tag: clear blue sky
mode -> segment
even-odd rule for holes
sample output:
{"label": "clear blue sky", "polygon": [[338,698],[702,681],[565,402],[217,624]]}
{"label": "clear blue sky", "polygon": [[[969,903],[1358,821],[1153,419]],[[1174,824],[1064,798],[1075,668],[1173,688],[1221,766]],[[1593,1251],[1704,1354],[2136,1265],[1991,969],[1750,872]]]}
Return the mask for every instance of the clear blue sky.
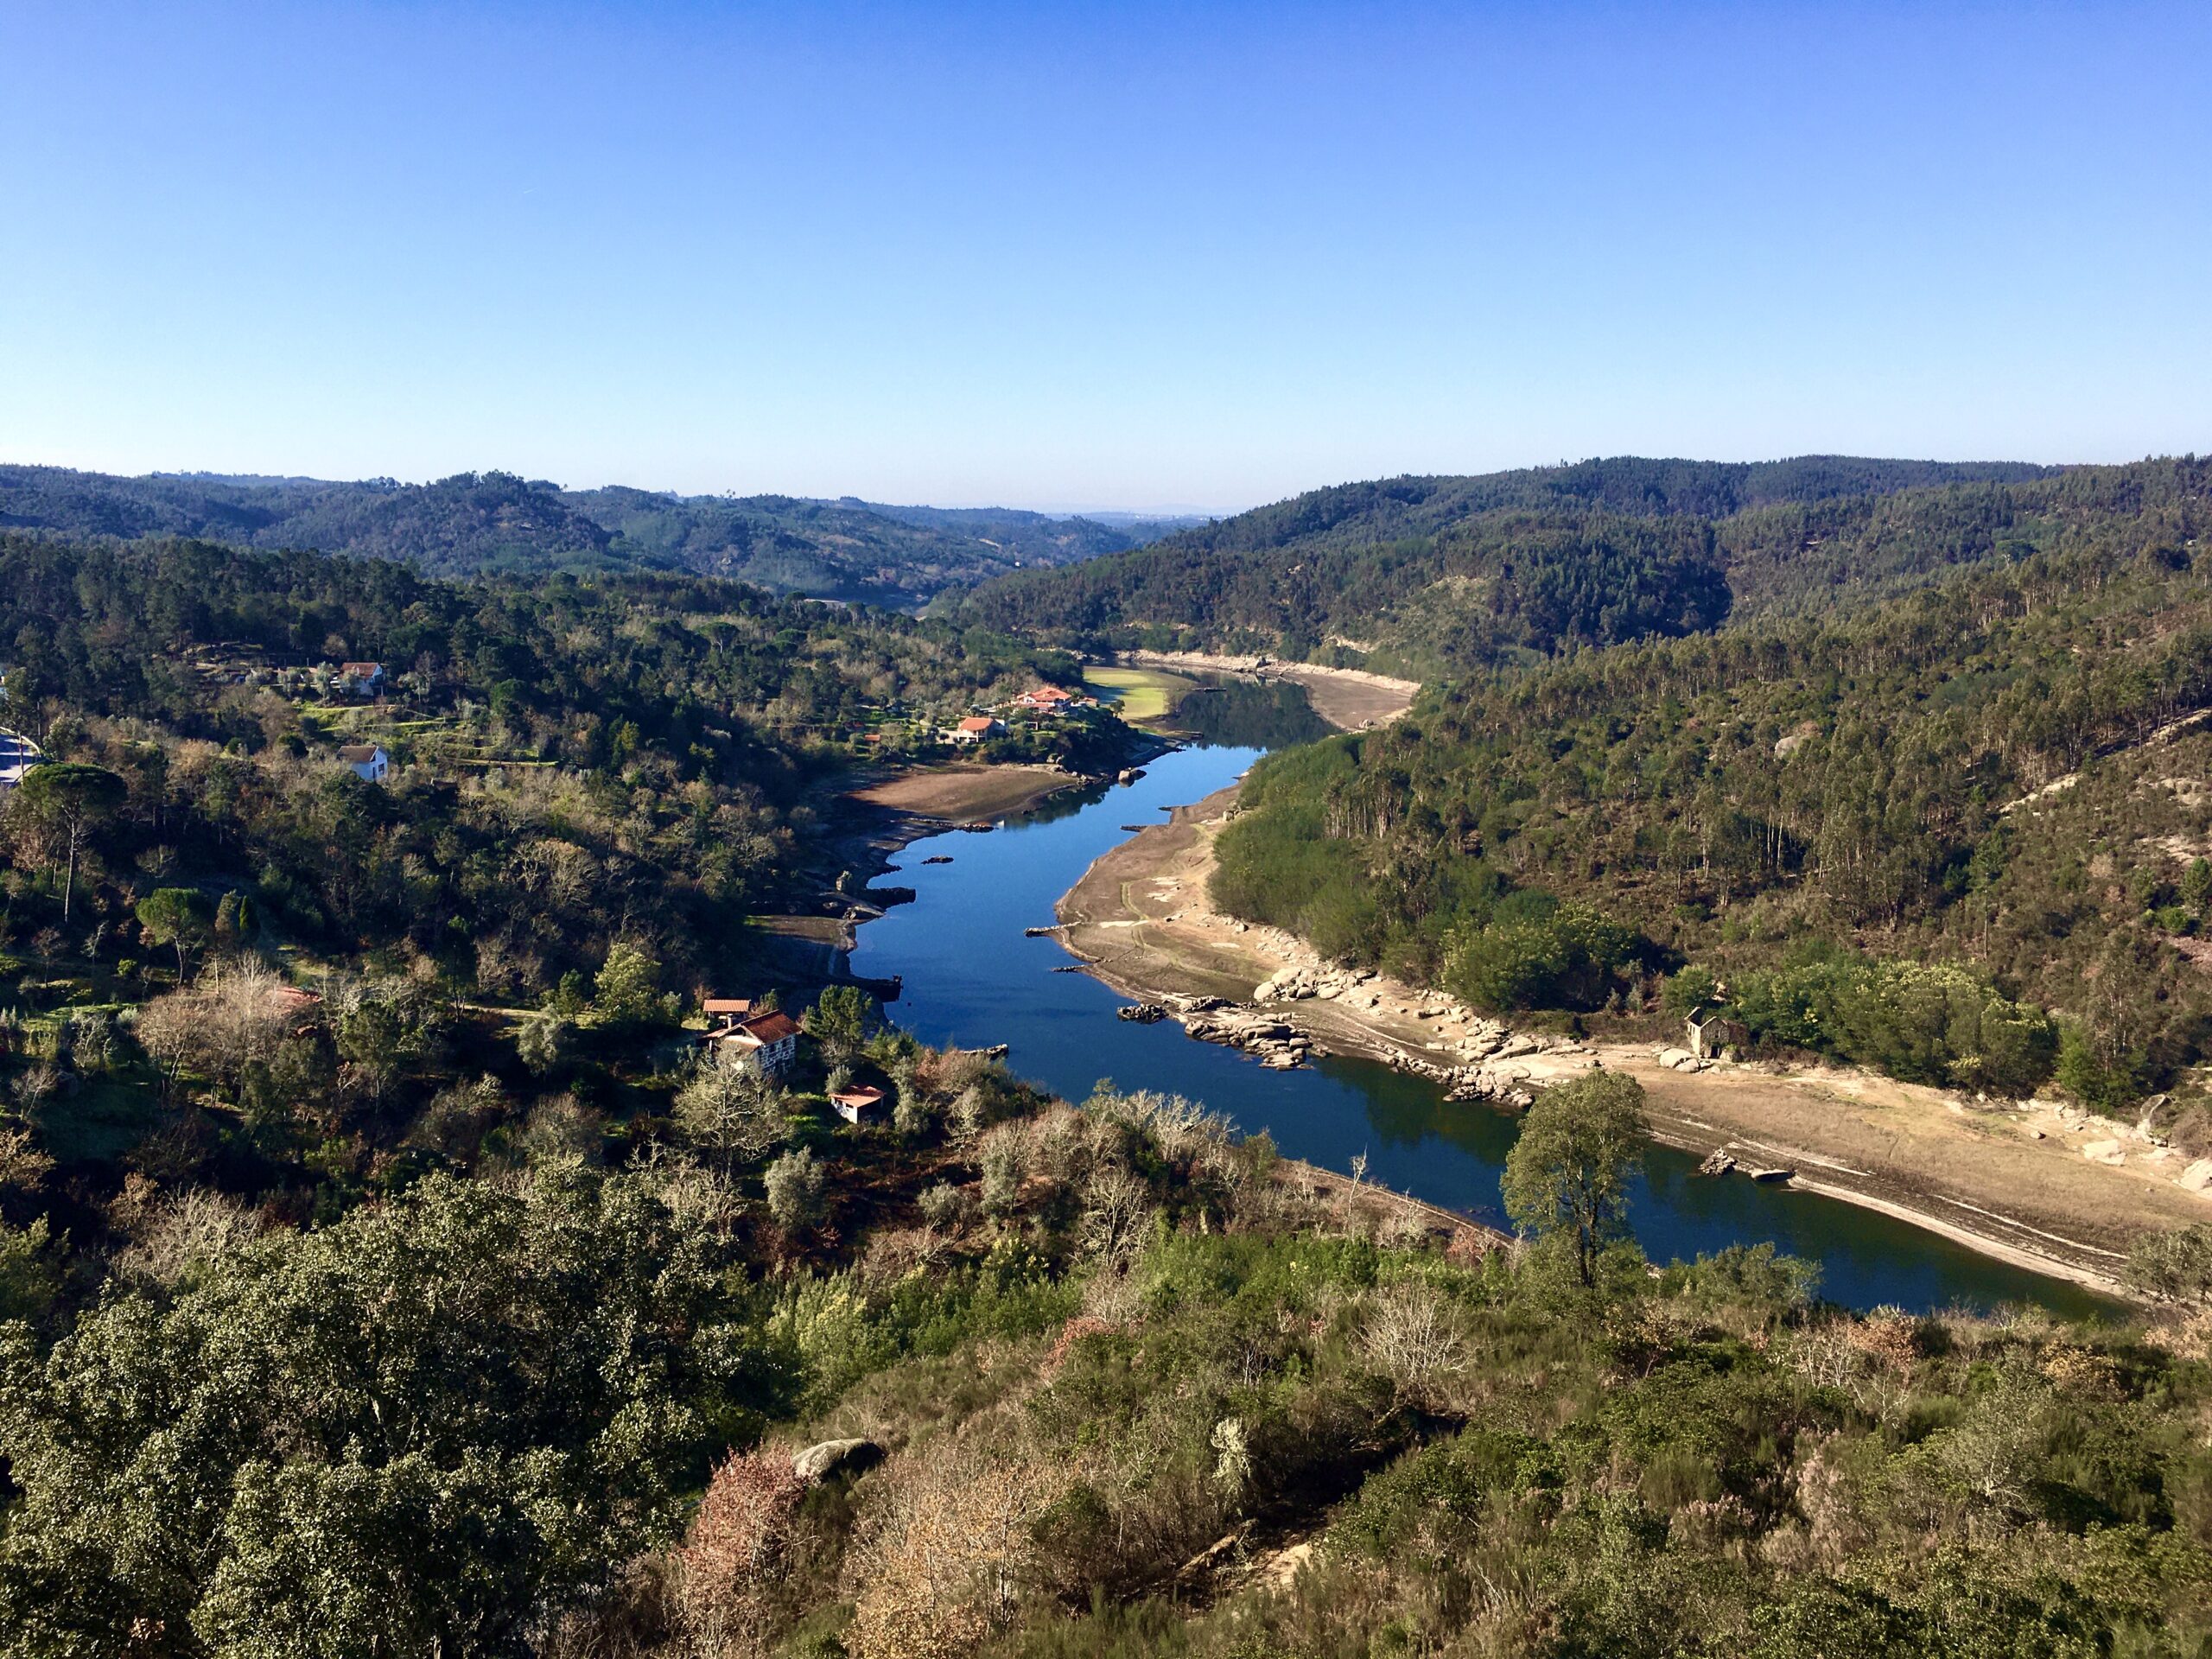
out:
{"label": "clear blue sky", "polygon": [[1821,450],[1964,458],[2113,459],[2212,448],[2212,5],[1182,5],[194,4],[6,0],[0,28],[0,458],[129,471],[189,468],[419,478],[494,466],[563,480],[970,503],[1228,508],[1351,477],[1497,467],[1620,451],[1744,458]]}

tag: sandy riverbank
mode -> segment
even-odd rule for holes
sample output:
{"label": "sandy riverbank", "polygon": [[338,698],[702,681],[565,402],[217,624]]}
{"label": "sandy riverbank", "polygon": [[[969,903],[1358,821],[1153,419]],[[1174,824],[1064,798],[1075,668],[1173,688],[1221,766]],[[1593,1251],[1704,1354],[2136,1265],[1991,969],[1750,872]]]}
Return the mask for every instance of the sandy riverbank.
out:
{"label": "sandy riverbank", "polygon": [[899,813],[950,823],[990,821],[1026,812],[1052,795],[1094,781],[1078,774],[1046,766],[957,764],[901,771],[848,791],[849,798]]}
{"label": "sandy riverbank", "polygon": [[[2185,1159],[2125,1138],[2125,1162],[2116,1166],[2085,1160],[2082,1143],[2113,1135],[2115,1126],[2069,1127],[2050,1106],[1980,1107],[1929,1089],[1834,1068],[1794,1072],[1722,1064],[1694,1074],[1661,1066],[1649,1046],[1565,1043],[1511,1061],[1536,1086],[1599,1064],[1642,1081],[1656,1138],[1699,1154],[1726,1147],[1744,1164],[1794,1166],[1798,1186],[1892,1214],[2000,1259],[2112,1294],[2127,1247],[2145,1230],[2212,1219],[2212,1201],[2176,1184]],[[1302,941],[1214,914],[1205,895],[1214,842],[1236,792],[1233,786],[1177,812],[1103,855],[1059,904],[1064,940],[1097,977],[1138,1000],[1196,995],[1249,1000],[1255,988],[1284,968],[1318,962]],[[1307,1033],[1319,1051],[1399,1063],[1451,1064],[1474,1020],[1446,999],[1377,978],[1346,997],[1268,1005]]]}

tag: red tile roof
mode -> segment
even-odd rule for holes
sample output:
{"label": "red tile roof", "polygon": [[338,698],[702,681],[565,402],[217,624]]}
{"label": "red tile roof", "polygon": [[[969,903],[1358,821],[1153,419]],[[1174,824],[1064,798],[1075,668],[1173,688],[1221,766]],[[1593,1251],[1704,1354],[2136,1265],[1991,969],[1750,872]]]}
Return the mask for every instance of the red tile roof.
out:
{"label": "red tile roof", "polygon": [[963,732],[987,734],[996,722],[993,718],[983,716],[973,716],[961,719],[957,728]]}
{"label": "red tile roof", "polygon": [[797,1035],[801,1028],[796,1022],[780,1012],[769,1012],[739,1022],[734,1030],[746,1034],[764,1044],[773,1043]]}

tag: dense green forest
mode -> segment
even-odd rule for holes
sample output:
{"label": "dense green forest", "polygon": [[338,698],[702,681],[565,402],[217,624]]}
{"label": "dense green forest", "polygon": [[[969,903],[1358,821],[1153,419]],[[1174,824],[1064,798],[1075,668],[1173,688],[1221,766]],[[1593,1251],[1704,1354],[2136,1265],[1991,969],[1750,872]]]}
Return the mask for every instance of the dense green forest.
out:
{"label": "dense green forest", "polygon": [[447,576],[551,570],[691,573],[742,580],[773,591],[915,608],[939,592],[1027,567],[1057,565],[1129,548],[1187,520],[1116,526],[1006,509],[962,510],[877,506],[849,498],[830,503],[785,497],[686,497],[618,486],[578,492],[501,473],[465,474],[424,485],[158,474],[132,479],[49,467],[0,466],[0,525],[81,537],[191,537],[268,549],[304,550],[404,561],[430,575]]}
{"label": "dense green forest", "polygon": [[[13,1654],[499,1654],[545,1649],[563,1618],[615,1594],[633,1556],[669,1542],[715,1459],[800,1409],[810,1378],[790,1282],[887,1200],[845,1195],[826,1091],[872,1079],[898,1102],[898,1139],[863,1142],[901,1183],[952,1169],[942,1150],[1039,1103],[995,1066],[919,1052],[849,985],[791,1004],[809,1038],[797,1066],[773,1082],[705,1056],[681,1024],[711,991],[779,994],[748,918],[827,891],[838,867],[826,805],[872,736],[938,722],[1075,665],[1009,642],[885,612],[779,599],[743,584],[677,576],[436,582],[401,565],[158,538],[86,543],[0,534],[1,717],[49,757],[0,798],[0,1652]],[[932,1291],[947,1321],[976,1303],[1016,1323],[1044,1294],[1026,1256],[982,1253]],[[371,782],[339,750],[351,738],[397,763]],[[375,696],[328,672],[332,662],[381,664]]]}
{"label": "dense green forest", "polygon": [[[1725,985],[1760,1038],[1862,1060],[1916,1080],[2023,1093],[2053,1075],[2090,1102],[2117,1110],[2212,1054],[2212,995],[2197,960],[2212,886],[2212,742],[2191,718],[2212,706],[2212,563],[2205,554],[2212,467],[2190,461],[2073,472],[2021,485],[1955,486],[1857,507],[1869,526],[2021,520],[2017,500],[2002,513],[1968,514],[1971,498],[1997,490],[2042,504],[2033,544],[2006,543],[1901,596],[1827,606],[1772,603],[1715,632],[1562,652],[1539,666],[1472,675],[1433,692],[1397,727],[1277,755],[1255,770],[1222,849],[1216,896],[1228,909],[1306,932],[1325,950],[1448,986],[1486,1007],[1653,1007],[1660,975],[1687,973],[1677,1003]],[[1949,531],[1923,543],[1884,531],[1891,568],[1938,571]]]}
{"label": "dense green forest", "polygon": [[1726,620],[1903,590],[1957,564],[2025,555],[2080,519],[2159,510],[2195,487],[2171,465],[2055,470],[2010,464],[1960,465],[1811,457],[1755,466],[1623,458],[1475,478],[1407,478],[1320,490],[1064,571],[1024,573],[953,601],[974,620],[1071,644],[1261,652],[1432,677],[1539,662],[1557,651],[1698,632]]}
{"label": "dense green forest", "polygon": [[[679,576],[441,583],[393,563],[241,550],[190,542],[77,546],[17,535],[0,538],[0,637],[10,651],[9,718],[55,757],[112,772],[126,791],[79,842],[76,893],[56,888],[52,817],[13,803],[14,849],[0,925],[0,950],[60,932],[58,948],[85,951],[105,972],[146,953],[130,944],[129,907],[152,885],[244,897],[279,936],[339,953],[398,950],[480,992],[532,995],[600,962],[617,937],[643,942],[687,983],[728,968],[751,911],[821,880],[823,784],[853,764],[861,737],[932,728],[1071,664],[893,613],[779,600],[747,586]],[[376,708],[297,682],[305,664],[347,659],[386,664],[391,687]],[[334,758],[340,743],[367,739],[385,747],[399,767],[388,785],[365,784]]]}

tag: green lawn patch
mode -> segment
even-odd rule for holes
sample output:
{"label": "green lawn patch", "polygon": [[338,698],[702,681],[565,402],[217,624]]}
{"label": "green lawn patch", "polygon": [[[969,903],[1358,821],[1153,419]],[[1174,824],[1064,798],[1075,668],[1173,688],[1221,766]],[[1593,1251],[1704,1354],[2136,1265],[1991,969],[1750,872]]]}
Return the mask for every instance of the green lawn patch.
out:
{"label": "green lawn patch", "polygon": [[1138,722],[1163,719],[1194,686],[1194,682],[1184,677],[1156,669],[1085,666],[1084,682],[1116,705],[1117,711],[1125,721]]}

